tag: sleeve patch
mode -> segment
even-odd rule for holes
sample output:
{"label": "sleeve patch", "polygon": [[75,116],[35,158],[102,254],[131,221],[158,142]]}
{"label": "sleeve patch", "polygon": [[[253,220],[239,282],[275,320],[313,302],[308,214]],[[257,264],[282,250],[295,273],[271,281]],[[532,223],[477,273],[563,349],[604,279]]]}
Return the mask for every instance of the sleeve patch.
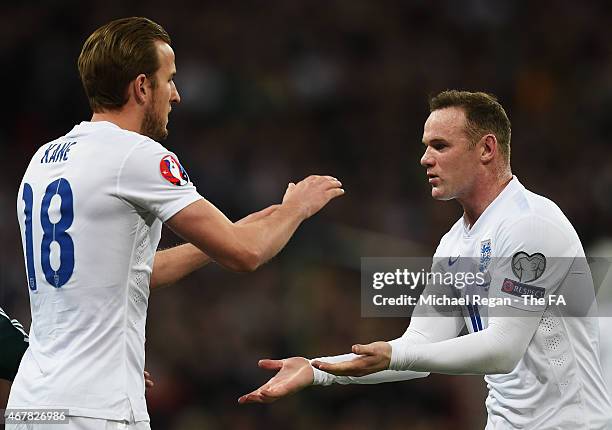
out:
{"label": "sleeve patch", "polygon": [[179,186],[183,186],[189,183],[189,178],[187,173],[178,160],[174,155],[168,154],[163,157],[160,162],[160,171],[163,178],[174,185]]}
{"label": "sleeve patch", "polygon": [[535,253],[531,255],[523,251],[521,251],[514,254],[512,258],[512,271],[519,281],[524,282],[533,282],[542,276],[546,267],[546,257],[541,253]]}
{"label": "sleeve patch", "polygon": [[535,298],[545,298],[545,288],[529,285],[516,281],[506,278],[503,282],[501,289],[502,292],[519,297],[525,296],[529,296]]}

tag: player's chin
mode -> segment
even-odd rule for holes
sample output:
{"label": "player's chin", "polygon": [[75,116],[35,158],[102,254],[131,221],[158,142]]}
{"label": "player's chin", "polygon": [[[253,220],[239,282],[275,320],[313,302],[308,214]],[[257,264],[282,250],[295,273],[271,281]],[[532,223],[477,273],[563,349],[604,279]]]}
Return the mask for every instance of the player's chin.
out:
{"label": "player's chin", "polygon": [[431,191],[431,197],[437,200],[443,199],[444,194],[442,189],[438,186],[432,186]]}
{"label": "player's chin", "polygon": [[449,200],[452,198],[448,194],[443,188],[444,187],[437,186],[433,186],[431,192],[431,196],[436,200],[443,200],[441,201]]}

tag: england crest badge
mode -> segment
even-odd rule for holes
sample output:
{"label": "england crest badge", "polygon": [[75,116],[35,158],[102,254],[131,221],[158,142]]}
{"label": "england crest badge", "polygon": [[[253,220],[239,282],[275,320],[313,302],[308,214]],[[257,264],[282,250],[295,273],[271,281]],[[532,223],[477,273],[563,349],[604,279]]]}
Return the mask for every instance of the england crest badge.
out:
{"label": "england crest badge", "polygon": [[485,272],[490,264],[492,258],[491,239],[486,239],[488,240],[481,241],[480,248],[479,272]]}

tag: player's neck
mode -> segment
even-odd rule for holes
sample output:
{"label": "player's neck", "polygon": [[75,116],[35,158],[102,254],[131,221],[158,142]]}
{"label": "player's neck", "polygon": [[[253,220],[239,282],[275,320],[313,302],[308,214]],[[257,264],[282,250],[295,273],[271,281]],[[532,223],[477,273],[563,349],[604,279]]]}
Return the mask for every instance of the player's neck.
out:
{"label": "player's neck", "polygon": [[125,130],[132,131],[137,133],[141,132],[142,117],[137,112],[131,111],[127,109],[123,109],[115,111],[107,111],[94,113],[91,119],[92,122],[103,121],[107,121],[112,123]]}
{"label": "player's neck", "polygon": [[492,177],[487,180],[481,180],[476,182],[470,195],[464,198],[458,199],[464,210],[464,217],[465,221],[471,228],[476,222],[487,208],[497,197],[504,189],[512,179],[512,173],[509,171],[501,175]]}

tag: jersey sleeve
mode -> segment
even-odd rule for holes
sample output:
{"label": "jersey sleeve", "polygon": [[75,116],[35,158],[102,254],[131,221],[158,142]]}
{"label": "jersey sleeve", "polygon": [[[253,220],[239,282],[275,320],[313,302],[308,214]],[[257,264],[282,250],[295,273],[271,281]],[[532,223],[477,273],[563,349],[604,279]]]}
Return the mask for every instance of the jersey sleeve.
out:
{"label": "jersey sleeve", "polygon": [[545,310],[550,294],[554,294],[567,275],[574,259],[579,251],[579,242],[575,241],[572,234],[562,226],[535,215],[519,219],[503,229],[498,236],[499,248],[496,254],[502,257],[496,258],[489,270],[491,277],[491,284],[489,290],[489,297],[510,299],[510,306],[527,311],[538,312]]}
{"label": "jersey sleeve", "polygon": [[545,298],[554,293],[567,276],[571,266],[581,247],[573,231],[534,214],[513,220],[502,228],[493,241],[497,244],[495,258],[489,266],[490,281],[489,298],[512,298],[512,305],[496,307],[498,313],[492,315],[489,309],[488,326],[483,330],[455,338],[431,343],[417,344],[400,341],[393,345],[389,369],[400,370],[427,371],[450,374],[493,374],[510,372],[523,356],[538,326],[548,300],[526,302],[523,297]]}
{"label": "jersey sleeve", "polygon": [[16,320],[11,320],[0,307],[0,379],[12,381],[16,375],[22,357],[29,345],[28,337],[20,323]]}
{"label": "jersey sleeve", "polygon": [[166,221],[179,211],[194,202],[202,198],[191,181],[186,171],[175,154],[169,151],[157,142],[148,139],[136,145],[134,149],[127,155],[119,171],[117,182],[117,193],[120,198],[152,213],[162,221]]}
{"label": "jersey sleeve", "polygon": [[[392,346],[392,351],[401,350],[406,346],[411,347],[418,345],[428,344],[452,338],[458,335],[465,325],[459,307],[430,305],[419,301],[415,308],[408,328],[401,337],[387,342]],[[405,370],[394,368],[359,377],[347,376],[338,376],[325,372],[313,367],[314,377],[313,385],[350,384],[374,384],[403,381],[427,377],[430,372],[422,371]],[[435,284],[428,284],[422,294],[425,296],[442,292],[449,294],[453,294],[451,287]],[[351,353],[336,356],[316,358],[316,360],[329,363],[353,360],[357,355]],[[433,272],[442,270],[441,259],[435,253],[431,270]]]}
{"label": "jersey sleeve", "polygon": [[512,309],[507,317],[499,317],[490,319],[488,327],[484,330],[458,337],[437,342],[421,344],[415,344],[401,339],[393,345],[389,369],[401,371],[409,370],[459,375],[464,374],[489,374],[508,373],[514,368],[523,355],[539,323],[539,319],[528,316],[530,312],[519,309]]}

